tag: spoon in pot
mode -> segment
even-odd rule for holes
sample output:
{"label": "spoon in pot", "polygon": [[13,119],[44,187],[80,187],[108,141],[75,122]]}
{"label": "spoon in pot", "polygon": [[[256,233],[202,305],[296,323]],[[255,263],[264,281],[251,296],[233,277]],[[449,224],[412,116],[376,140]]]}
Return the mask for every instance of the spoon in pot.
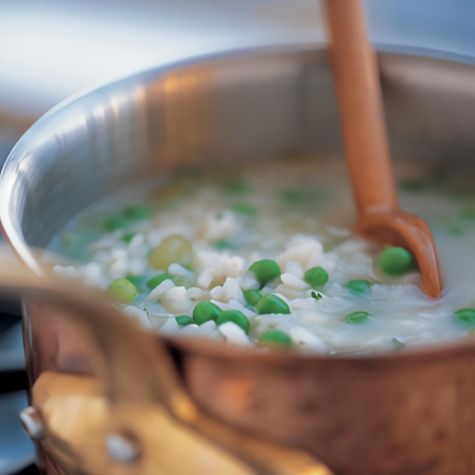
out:
{"label": "spoon in pot", "polygon": [[326,0],[327,23],[331,39],[331,56],[334,79],[342,124],[346,153],[347,165],[349,169],[358,215],[356,230],[361,234],[380,243],[405,247],[414,254],[422,277],[422,289],[428,296],[436,298],[441,295],[442,285],[437,255],[431,231],[426,222],[420,218],[400,210],[392,169],[376,60],[367,35],[363,11],[359,0]]}

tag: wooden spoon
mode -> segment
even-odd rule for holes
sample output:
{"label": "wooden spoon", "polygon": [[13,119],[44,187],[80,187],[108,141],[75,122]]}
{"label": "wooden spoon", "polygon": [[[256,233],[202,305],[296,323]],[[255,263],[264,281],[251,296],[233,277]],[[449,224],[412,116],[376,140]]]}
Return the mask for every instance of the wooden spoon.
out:
{"label": "wooden spoon", "polygon": [[422,278],[422,288],[425,293],[434,298],[440,296],[442,285],[437,255],[431,231],[427,223],[420,218],[400,210],[393,176],[376,60],[367,35],[363,11],[359,0],[326,0],[327,23],[331,38],[331,55],[334,79],[341,117],[347,159],[358,215],[356,230],[360,233],[383,244],[399,245],[408,248],[415,256]]}

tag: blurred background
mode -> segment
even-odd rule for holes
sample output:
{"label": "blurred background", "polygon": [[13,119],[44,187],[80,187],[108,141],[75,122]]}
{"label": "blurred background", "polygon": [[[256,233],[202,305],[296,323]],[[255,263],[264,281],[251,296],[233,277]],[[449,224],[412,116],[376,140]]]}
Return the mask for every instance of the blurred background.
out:
{"label": "blurred background", "polygon": [[[325,41],[318,0],[141,0],[0,0],[0,125],[6,135],[14,125],[16,135],[36,117],[63,98],[80,89],[111,80],[150,66],[199,54],[248,46],[289,43],[314,43]],[[475,54],[475,1],[468,0],[366,0],[371,35],[374,42],[447,50],[465,54]]]}
{"label": "blurred background", "polygon": [[[152,66],[196,55],[251,46],[325,42],[325,37],[318,0],[156,0],[0,0],[0,165],[18,138],[34,120],[68,95]],[[374,43],[435,49],[475,57],[475,0],[365,0],[371,37]],[[0,475],[15,473],[35,473],[35,469],[27,466],[32,462],[33,450],[17,423],[17,412],[27,405],[25,391],[26,379],[22,370],[23,362],[18,309],[2,306],[0,320]]]}

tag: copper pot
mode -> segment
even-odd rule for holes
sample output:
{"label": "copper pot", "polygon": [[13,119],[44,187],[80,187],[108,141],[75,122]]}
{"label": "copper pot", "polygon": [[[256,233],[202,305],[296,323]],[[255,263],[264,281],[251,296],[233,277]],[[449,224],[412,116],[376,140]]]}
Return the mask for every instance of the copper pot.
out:
{"label": "copper pot", "polygon": [[[31,247],[45,247],[53,235],[77,212],[127,184],[184,164],[203,164],[215,160],[235,160],[306,154],[341,153],[331,76],[325,51],[296,48],[285,51],[263,50],[235,53],[157,68],[107,86],[61,104],[34,125],[11,152],[0,180],[0,219],[7,238],[20,258],[35,271],[41,270]],[[200,341],[155,337],[172,354],[176,371],[193,402],[205,414],[235,430],[306,451],[329,466],[334,473],[344,475],[369,474],[475,474],[475,454],[471,447],[475,434],[475,345],[466,343],[379,356],[345,357],[304,356],[296,354],[262,354]],[[434,54],[409,51],[378,54],[393,154],[416,160],[450,157],[452,166],[469,166],[475,149],[472,127],[475,122],[475,68],[468,58],[436,58]],[[96,351],[89,339],[48,304],[29,298],[25,302],[25,343],[32,388],[47,370],[76,374],[97,374]],[[154,362],[150,362],[150,377],[154,377]]]}

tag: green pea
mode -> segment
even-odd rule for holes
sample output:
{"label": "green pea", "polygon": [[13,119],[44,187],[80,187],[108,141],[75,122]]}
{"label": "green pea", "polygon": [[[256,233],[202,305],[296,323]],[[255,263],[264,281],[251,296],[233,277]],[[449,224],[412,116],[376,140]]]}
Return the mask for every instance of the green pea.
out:
{"label": "green pea", "polygon": [[287,303],[276,295],[266,295],[260,299],[256,306],[256,310],[258,314],[291,314],[290,309]]}
{"label": "green pea", "polygon": [[142,285],[144,281],[144,277],[143,276],[131,275],[130,274],[126,276],[127,280],[137,287],[138,289]]}
{"label": "green pea", "polygon": [[281,272],[279,266],[275,260],[269,259],[263,259],[253,263],[248,269],[255,274],[256,278],[261,286],[262,287],[268,282],[280,276]]}
{"label": "green pea", "polygon": [[179,315],[181,316],[176,316],[175,319],[178,325],[181,326],[186,326],[193,323],[193,319],[189,316],[185,315]]}
{"label": "green pea", "polygon": [[456,311],[455,311],[453,315],[456,321],[464,326],[472,328],[475,327],[475,308],[463,308]]}
{"label": "green pea", "polygon": [[151,290],[153,289],[166,280],[173,280],[172,276],[168,273],[164,272],[166,273],[159,274],[152,277],[147,280],[146,283],[147,287]]}
{"label": "green pea", "polygon": [[127,207],[123,210],[123,214],[128,220],[133,221],[139,221],[147,219],[151,217],[151,211],[149,207],[145,205],[133,205]]}
{"label": "green pea", "polygon": [[249,320],[241,311],[235,310],[226,310],[222,311],[216,321],[217,326],[227,322],[233,322],[244,330],[247,335],[250,331],[250,324]]}
{"label": "green pea", "polygon": [[125,233],[124,234],[121,238],[122,241],[128,244],[129,243],[130,243],[137,233],[130,231]]}
{"label": "green pea", "polygon": [[115,216],[110,216],[104,219],[103,225],[106,230],[111,232],[114,231],[127,227],[128,223],[128,220],[123,216],[117,215]]}
{"label": "green pea", "polygon": [[350,324],[361,324],[366,322],[371,315],[369,312],[365,311],[356,311],[349,314],[345,317],[345,321]]}
{"label": "green pea", "polygon": [[182,236],[177,234],[166,236],[155,249],[149,254],[149,264],[156,269],[167,270],[172,263],[187,264],[191,263],[192,255],[192,245],[187,239]]}
{"label": "green pea", "polygon": [[115,279],[108,287],[107,290],[107,294],[114,300],[120,303],[125,304],[131,303],[137,297],[138,293],[137,289],[133,283],[126,278]]}
{"label": "green pea", "polygon": [[254,306],[258,303],[262,296],[258,289],[250,289],[248,290],[243,290],[243,294],[246,301],[249,305]]}
{"label": "green pea", "polygon": [[256,207],[250,204],[246,203],[236,203],[231,209],[237,213],[249,216],[254,216],[257,212]]}
{"label": "green pea", "polygon": [[258,340],[261,345],[273,347],[274,346],[291,347],[293,343],[291,338],[285,333],[279,330],[269,330],[260,336]]}
{"label": "green pea", "polygon": [[355,279],[346,283],[345,286],[350,293],[360,296],[368,294],[371,288],[372,283],[366,280],[360,279]]}
{"label": "green pea", "polygon": [[305,272],[304,276],[304,280],[310,285],[315,288],[324,286],[328,282],[329,278],[329,274],[324,268],[320,267],[313,267]]}
{"label": "green pea", "polygon": [[193,310],[192,315],[193,320],[196,324],[200,325],[208,321],[212,320],[216,321],[222,312],[220,308],[216,305],[211,302],[202,301],[196,304]]}
{"label": "green pea", "polygon": [[392,276],[398,276],[406,273],[410,271],[414,268],[415,261],[413,255],[405,249],[401,247],[386,247],[380,254],[378,260],[379,266],[384,274]]}

